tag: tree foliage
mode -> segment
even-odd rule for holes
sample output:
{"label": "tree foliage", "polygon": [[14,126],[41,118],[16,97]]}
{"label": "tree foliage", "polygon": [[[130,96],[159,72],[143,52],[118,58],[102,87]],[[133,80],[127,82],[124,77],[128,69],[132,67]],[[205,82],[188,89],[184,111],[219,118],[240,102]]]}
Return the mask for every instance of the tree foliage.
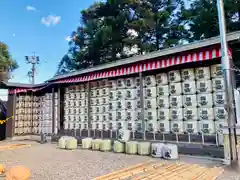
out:
{"label": "tree foliage", "polygon": [[8,49],[8,47],[5,43],[1,42],[0,43],[0,66],[1,70],[7,71],[11,71],[10,72],[16,69],[18,66],[17,62],[14,60],[12,58]]}
{"label": "tree foliage", "polygon": [[[189,9],[185,9],[182,11],[183,17],[184,20],[188,22],[189,30],[191,34],[189,38],[190,41],[194,41],[202,39],[208,38],[219,35],[218,13],[217,10],[217,0],[197,0],[192,3]],[[224,0],[225,20],[226,18],[227,31],[230,32],[238,30],[240,30],[240,1],[232,0]]]}
{"label": "tree foliage", "polygon": [[[62,59],[59,65],[57,74],[59,74],[94,66],[104,63],[115,61],[119,59],[141,54],[166,48],[181,44],[183,42],[190,42],[219,35],[216,0],[194,0],[188,7],[183,3],[190,1],[178,0],[106,0],[106,2],[101,2],[95,3],[88,8],[81,11],[81,22],[77,30],[72,33],[72,39],[69,43],[69,51]],[[240,29],[240,1],[232,0],[224,0],[225,6],[227,26],[228,33]]]}

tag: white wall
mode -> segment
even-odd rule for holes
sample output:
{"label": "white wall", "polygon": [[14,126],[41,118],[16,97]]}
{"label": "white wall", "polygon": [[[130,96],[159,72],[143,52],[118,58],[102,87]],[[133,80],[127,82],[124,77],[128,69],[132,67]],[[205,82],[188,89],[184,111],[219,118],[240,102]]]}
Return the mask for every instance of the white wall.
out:
{"label": "white wall", "polygon": [[4,101],[7,101],[8,99],[8,91],[5,89],[0,89],[0,99]]}

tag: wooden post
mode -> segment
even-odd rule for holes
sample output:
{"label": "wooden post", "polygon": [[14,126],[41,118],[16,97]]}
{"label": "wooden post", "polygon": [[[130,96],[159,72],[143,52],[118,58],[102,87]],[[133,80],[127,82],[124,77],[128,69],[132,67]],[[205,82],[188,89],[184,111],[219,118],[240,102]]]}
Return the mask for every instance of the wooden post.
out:
{"label": "wooden post", "polygon": [[9,118],[9,119],[6,123],[6,138],[12,138],[15,134],[15,124],[16,108],[16,93],[12,94],[8,94],[7,111],[7,117],[12,117],[13,115],[13,118]]}
{"label": "wooden post", "polygon": [[141,112],[142,128],[143,135],[143,139],[146,140],[146,129],[145,125],[144,112],[144,95],[143,90],[144,92],[143,81],[142,72],[139,73],[140,83],[140,96]]}
{"label": "wooden post", "polygon": [[91,118],[90,120],[91,114],[90,110],[91,106],[91,90],[90,81],[87,82],[88,90],[88,99],[87,97],[88,101],[88,137],[92,136],[91,135],[91,128],[90,130],[91,124]]}
{"label": "wooden post", "polygon": [[52,134],[54,134],[55,130],[55,90],[53,86],[52,88]]}

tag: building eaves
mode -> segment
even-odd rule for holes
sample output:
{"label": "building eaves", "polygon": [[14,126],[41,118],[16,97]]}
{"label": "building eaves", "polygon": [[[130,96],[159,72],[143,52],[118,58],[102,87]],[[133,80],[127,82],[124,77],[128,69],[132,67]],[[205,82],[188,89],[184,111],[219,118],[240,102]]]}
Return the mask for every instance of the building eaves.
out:
{"label": "building eaves", "polygon": [[[184,45],[181,45],[161,50],[149,53],[145,55],[134,56],[134,57],[123,59],[113,62],[108,63],[101,65],[96,66],[82,70],[62,75],[56,76],[48,80],[49,81],[53,81],[79,75],[96,71],[102,71],[100,70],[111,68],[128,64],[130,64],[149,59],[151,59],[159,57],[166,56],[177,53],[197,49],[214,45],[219,44],[220,44],[220,38],[221,37],[218,36],[207,39],[206,39],[196,42]],[[228,42],[233,41],[240,39],[240,31],[235,31],[237,32],[229,33],[227,34],[227,38]]]}

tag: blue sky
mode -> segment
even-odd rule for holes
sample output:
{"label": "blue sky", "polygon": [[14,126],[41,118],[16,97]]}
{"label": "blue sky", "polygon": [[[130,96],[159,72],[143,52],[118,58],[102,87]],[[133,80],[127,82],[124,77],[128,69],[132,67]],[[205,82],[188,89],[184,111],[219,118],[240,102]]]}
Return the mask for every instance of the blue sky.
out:
{"label": "blue sky", "polygon": [[27,73],[31,66],[25,63],[25,59],[24,56],[29,55],[33,55],[33,51],[40,57],[41,63],[37,66],[36,79],[36,83],[40,83],[52,77],[56,71],[58,63],[64,54],[68,49],[68,43],[66,39],[78,25],[80,20],[80,10],[87,8],[94,0],[18,0],[0,0],[0,40],[7,44],[14,59],[18,62],[20,67],[12,73],[13,77],[12,81],[16,82],[29,83]]}

